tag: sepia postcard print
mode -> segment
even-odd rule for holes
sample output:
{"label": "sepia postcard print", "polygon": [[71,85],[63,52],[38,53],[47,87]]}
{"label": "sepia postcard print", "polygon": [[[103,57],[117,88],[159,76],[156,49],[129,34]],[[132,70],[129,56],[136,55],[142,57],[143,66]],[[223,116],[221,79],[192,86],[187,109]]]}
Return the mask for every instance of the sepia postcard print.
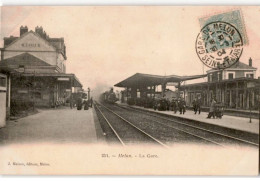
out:
{"label": "sepia postcard print", "polygon": [[0,174],[5,175],[214,175],[257,176],[259,172],[260,68],[260,6],[2,6],[1,10],[0,65]]}

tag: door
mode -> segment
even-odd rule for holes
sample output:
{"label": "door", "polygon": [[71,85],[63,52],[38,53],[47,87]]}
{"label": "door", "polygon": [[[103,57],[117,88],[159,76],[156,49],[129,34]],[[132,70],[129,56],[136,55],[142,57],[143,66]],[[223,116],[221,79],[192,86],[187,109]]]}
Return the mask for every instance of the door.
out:
{"label": "door", "polygon": [[7,86],[6,76],[2,74],[0,74],[0,128],[5,126],[6,122],[6,90],[7,92],[6,84]]}

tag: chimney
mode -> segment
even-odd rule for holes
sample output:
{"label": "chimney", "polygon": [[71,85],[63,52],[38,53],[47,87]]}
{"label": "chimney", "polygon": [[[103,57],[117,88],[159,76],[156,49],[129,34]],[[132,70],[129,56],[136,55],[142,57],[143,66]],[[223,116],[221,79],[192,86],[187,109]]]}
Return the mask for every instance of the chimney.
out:
{"label": "chimney", "polygon": [[36,33],[42,37],[43,35],[43,28],[41,27],[37,27],[39,26],[35,27],[35,33]]}
{"label": "chimney", "polygon": [[250,56],[249,62],[249,66],[252,67],[252,60]]}
{"label": "chimney", "polygon": [[42,35],[43,38],[46,39],[47,35],[45,31],[44,31]]}
{"label": "chimney", "polygon": [[20,36],[24,35],[23,34],[28,32],[28,27],[26,25],[25,27],[21,26],[20,29]]}

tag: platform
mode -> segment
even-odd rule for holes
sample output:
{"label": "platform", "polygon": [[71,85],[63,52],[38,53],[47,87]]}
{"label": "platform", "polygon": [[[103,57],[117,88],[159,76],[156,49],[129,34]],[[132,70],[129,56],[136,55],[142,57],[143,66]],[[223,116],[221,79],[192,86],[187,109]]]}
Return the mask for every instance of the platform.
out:
{"label": "platform", "polygon": [[[160,111],[149,108],[146,108],[138,106],[130,106],[131,107],[135,108],[152,112],[156,112],[161,114],[170,115],[174,117],[179,117],[189,119],[195,121],[203,122],[206,123],[216,125],[223,127],[234,129],[251,133],[258,134],[259,134],[259,120],[257,119],[251,119],[251,123],[249,123],[249,118],[248,118],[233,116],[224,115],[221,120],[216,118],[217,119],[210,118],[212,119],[207,119],[208,112],[201,112],[200,114],[196,114],[191,110],[187,110],[184,115],[181,115],[178,111],[175,115],[173,111]],[[129,106],[128,104],[119,103],[119,105]]]}
{"label": "platform", "polygon": [[99,124],[95,118],[94,108],[90,108],[89,110],[83,110],[71,109],[67,107],[62,107],[55,109],[43,109],[39,110],[39,113],[22,118],[18,119],[19,120],[8,121],[6,127],[0,129],[0,142],[5,144],[14,143],[42,142],[63,143],[94,143],[99,141],[102,137],[102,133],[99,127],[98,128]]}
{"label": "platform", "polygon": [[[250,110],[237,109],[225,108],[225,114],[231,116],[242,117],[249,118],[250,116],[252,117],[250,118],[259,119],[259,111],[257,110],[251,110],[251,113]],[[209,111],[209,107],[206,107],[202,106],[201,109],[203,112],[207,112]],[[187,110],[193,110],[193,109],[190,105],[189,107],[188,105]]]}

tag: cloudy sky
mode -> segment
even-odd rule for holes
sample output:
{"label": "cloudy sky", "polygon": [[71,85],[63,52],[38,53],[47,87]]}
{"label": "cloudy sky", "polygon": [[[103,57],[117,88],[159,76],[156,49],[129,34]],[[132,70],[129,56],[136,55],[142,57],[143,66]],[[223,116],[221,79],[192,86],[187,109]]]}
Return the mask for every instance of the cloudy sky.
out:
{"label": "cloudy sky", "polygon": [[[85,89],[89,87],[94,90],[102,85],[111,86],[128,77],[138,72],[143,73],[162,75],[187,75],[202,74],[208,69],[203,66],[196,53],[195,48],[195,44],[196,38],[200,30],[199,18],[236,9],[238,7],[197,7],[176,7],[172,6],[164,7],[154,6],[106,7],[99,6],[79,7],[75,6],[71,7],[60,7],[56,6],[50,7],[17,7],[14,6],[10,7],[2,7],[1,36],[1,48],[3,45],[3,37],[12,35],[19,36],[19,27],[26,24],[31,31],[37,26],[42,26],[50,37],[64,37],[67,48],[67,73],[75,73],[82,83]],[[248,63],[249,56],[253,58],[253,67],[260,67],[260,33],[259,29],[260,21],[260,7],[239,7],[242,11],[247,34],[249,41],[249,45],[244,47],[243,53],[240,59],[241,62]],[[256,75],[259,76],[259,69]]]}

